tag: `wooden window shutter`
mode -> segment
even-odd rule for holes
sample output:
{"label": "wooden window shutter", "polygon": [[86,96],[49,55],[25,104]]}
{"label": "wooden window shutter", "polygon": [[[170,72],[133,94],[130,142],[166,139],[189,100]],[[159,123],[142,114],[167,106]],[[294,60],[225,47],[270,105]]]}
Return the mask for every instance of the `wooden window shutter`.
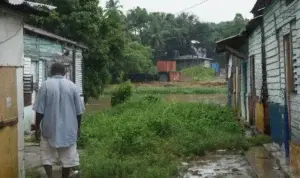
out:
{"label": "wooden window shutter", "polygon": [[24,66],[23,81],[23,85],[24,101],[24,105],[25,107],[31,105],[32,103],[33,84],[33,77],[31,73],[31,59],[29,58],[24,58]]}

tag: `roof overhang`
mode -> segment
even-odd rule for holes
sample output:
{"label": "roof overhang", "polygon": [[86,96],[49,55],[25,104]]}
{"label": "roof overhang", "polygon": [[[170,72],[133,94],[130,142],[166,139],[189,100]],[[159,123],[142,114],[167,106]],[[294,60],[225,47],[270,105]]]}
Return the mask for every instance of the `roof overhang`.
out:
{"label": "roof overhang", "polygon": [[247,38],[243,35],[242,34],[238,34],[238,35],[233,36],[220,40],[216,42],[216,52],[218,53],[222,53],[228,51],[235,54],[237,56],[241,58],[244,58],[244,55],[240,52],[238,50],[246,41]]}
{"label": "roof overhang", "polygon": [[54,34],[41,29],[27,24],[24,24],[24,29],[25,31],[40,35],[51,39],[56,40],[61,42],[66,43],[70,45],[73,45],[80,48],[84,49],[88,49],[88,47],[84,45],[80,44],[76,42],[65,38]]}
{"label": "roof overhang", "polygon": [[242,30],[241,35],[248,37],[257,27],[261,25],[263,20],[263,16],[261,15],[259,16],[258,16],[250,20],[243,31]]}
{"label": "roof overhang", "polygon": [[263,11],[265,7],[272,3],[274,0],[257,0],[254,6],[250,12],[256,16],[257,15],[262,15],[262,11]]}
{"label": "roof overhang", "polygon": [[42,3],[39,7],[45,7],[45,9],[38,8],[37,6],[31,4],[31,2],[23,1],[19,3],[14,3],[8,0],[0,0],[0,7],[2,7],[13,10],[14,11],[19,12],[25,14],[34,15],[45,16],[49,15],[49,12],[46,11],[46,9],[51,10],[47,8],[47,5],[43,5]]}

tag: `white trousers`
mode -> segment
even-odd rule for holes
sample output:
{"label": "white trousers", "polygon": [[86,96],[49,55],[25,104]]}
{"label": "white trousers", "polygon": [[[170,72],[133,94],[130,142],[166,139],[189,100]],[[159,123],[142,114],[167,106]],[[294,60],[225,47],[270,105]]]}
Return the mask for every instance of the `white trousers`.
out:
{"label": "white trousers", "polygon": [[41,155],[41,160],[43,165],[52,165],[57,161],[57,157],[58,158],[64,168],[70,168],[74,167],[79,166],[79,156],[77,150],[77,145],[75,144],[69,147],[63,148],[55,148],[50,145],[47,139],[42,136],[41,137],[40,147]]}

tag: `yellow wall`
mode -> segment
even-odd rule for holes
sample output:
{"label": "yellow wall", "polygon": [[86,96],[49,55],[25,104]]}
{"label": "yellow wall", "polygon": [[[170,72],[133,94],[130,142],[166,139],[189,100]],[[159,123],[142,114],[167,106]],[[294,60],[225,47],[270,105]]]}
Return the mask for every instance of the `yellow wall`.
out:
{"label": "yellow wall", "polygon": [[[0,156],[1,154],[0,161],[0,178],[18,178],[18,138],[17,123],[15,122],[18,118],[17,101],[16,73],[16,68],[4,67],[0,67],[0,79],[1,83],[0,92]],[[11,125],[7,125],[8,122]]]}
{"label": "yellow wall", "polygon": [[264,121],[264,109],[263,104],[259,103],[256,103],[255,108],[255,119],[256,127],[259,132],[264,133],[264,126],[265,128]]}
{"label": "yellow wall", "polygon": [[0,129],[0,138],[1,142],[0,147],[0,156],[1,154],[0,163],[0,178],[17,178],[18,176],[18,156],[17,148],[18,150],[17,143],[17,125],[13,125],[15,126],[7,127]]}
{"label": "yellow wall", "polygon": [[300,146],[293,144],[291,144],[290,147],[290,162],[292,174],[296,177],[296,176],[298,177],[299,176],[300,178]]}

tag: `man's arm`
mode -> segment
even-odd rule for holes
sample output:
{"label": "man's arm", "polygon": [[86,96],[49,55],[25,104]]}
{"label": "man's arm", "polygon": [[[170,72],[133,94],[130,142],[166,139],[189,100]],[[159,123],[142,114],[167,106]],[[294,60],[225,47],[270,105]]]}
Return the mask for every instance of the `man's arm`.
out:
{"label": "man's arm", "polygon": [[80,137],[80,133],[81,121],[81,115],[77,115],[78,127],[78,139]]}
{"label": "man's arm", "polygon": [[40,124],[44,116],[44,115],[37,112],[36,113],[36,119],[35,126],[36,130],[40,130]]}
{"label": "man's arm", "polygon": [[85,108],[80,96],[80,93],[78,87],[75,88],[74,97],[74,101],[75,109],[77,117],[78,127],[78,137],[80,137],[80,133],[81,123],[82,115],[84,111]]}
{"label": "man's arm", "polygon": [[35,135],[37,140],[39,140],[40,136],[40,124],[44,116],[45,107],[46,101],[46,87],[45,83],[43,83],[39,90],[37,94],[36,100],[33,106],[33,110],[36,112],[35,125]]}

